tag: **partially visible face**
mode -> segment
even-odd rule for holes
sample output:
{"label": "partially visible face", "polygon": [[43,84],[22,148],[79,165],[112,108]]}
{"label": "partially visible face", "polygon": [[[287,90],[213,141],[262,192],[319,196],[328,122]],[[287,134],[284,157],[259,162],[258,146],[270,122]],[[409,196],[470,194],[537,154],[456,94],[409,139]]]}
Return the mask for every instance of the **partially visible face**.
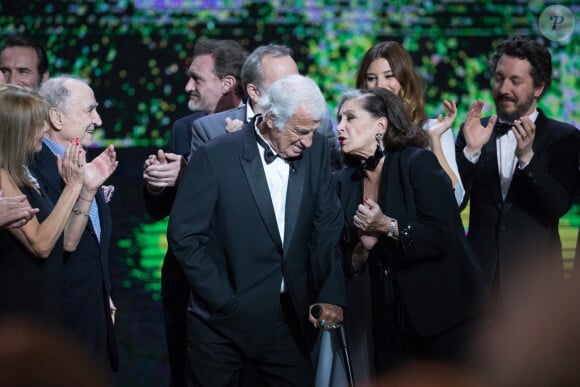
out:
{"label": "partially visible face", "polygon": [[273,120],[269,117],[265,118],[270,129],[267,137],[272,147],[280,157],[285,159],[299,157],[305,149],[312,145],[313,133],[317,130],[322,121],[316,121],[312,119],[310,114],[303,106],[299,106],[292,117],[288,121],[285,127],[280,130],[277,128],[273,127]]}
{"label": "partially visible face", "polygon": [[267,91],[273,83],[290,75],[294,75],[298,74],[298,70],[297,65],[293,58],[289,56],[275,57],[267,56],[262,59],[263,76],[262,79],[262,87],[264,91]]}
{"label": "partially visible face", "polygon": [[543,86],[535,88],[530,73],[531,65],[527,60],[504,55],[499,59],[494,76],[493,95],[497,113],[500,118],[506,121],[511,122],[521,117],[530,115],[536,108],[536,102],[543,90]]}
{"label": "partially visible face", "polygon": [[48,128],[48,123],[44,120],[41,125],[37,128],[35,135],[33,146],[33,151],[34,153],[39,152],[42,148],[42,140],[44,136],[45,132],[47,132]]}
{"label": "partially visible face", "polygon": [[188,108],[193,111],[203,111],[209,113],[214,113],[220,99],[221,99],[223,86],[222,81],[214,72],[214,59],[210,54],[197,56],[192,62],[188,70],[188,74],[189,78],[184,91],[189,92],[190,96],[188,103]]}
{"label": "partially visible face", "polygon": [[3,74],[7,84],[16,84],[36,89],[40,86],[43,80],[43,74],[38,73],[38,58],[35,50],[30,47],[6,47],[0,54],[0,70]]}
{"label": "partially visible face", "polygon": [[343,103],[338,113],[338,138],[342,152],[362,159],[366,159],[374,154],[377,148],[376,135],[379,132],[384,133],[385,128],[380,125],[381,120],[374,117],[368,112],[360,106],[358,98],[352,98]]}
{"label": "partially visible face", "polygon": [[62,128],[58,135],[59,143],[66,146],[71,139],[79,138],[82,146],[87,148],[91,143],[94,130],[103,124],[97,109],[98,104],[95,99],[93,91],[89,86],[81,82],[75,81],[69,81],[67,86],[71,94],[69,95],[67,110],[62,112]]}
{"label": "partially visible face", "polygon": [[377,87],[389,90],[390,91],[399,96],[401,90],[401,86],[399,82],[395,77],[388,61],[383,58],[378,58],[371,62],[365,77],[365,84],[366,88],[370,88]]}

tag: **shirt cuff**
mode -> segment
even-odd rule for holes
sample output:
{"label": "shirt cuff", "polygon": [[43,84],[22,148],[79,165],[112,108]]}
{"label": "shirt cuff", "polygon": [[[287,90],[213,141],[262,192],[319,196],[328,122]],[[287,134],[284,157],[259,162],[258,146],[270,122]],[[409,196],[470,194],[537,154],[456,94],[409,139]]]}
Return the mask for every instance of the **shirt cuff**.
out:
{"label": "shirt cuff", "polygon": [[467,147],[464,147],[463,152],[464,155],[467,160],[473,164],[476,164],[480,158],[481,152],[477,152],[477,153],[473,155],[469,154],[466,148]]}

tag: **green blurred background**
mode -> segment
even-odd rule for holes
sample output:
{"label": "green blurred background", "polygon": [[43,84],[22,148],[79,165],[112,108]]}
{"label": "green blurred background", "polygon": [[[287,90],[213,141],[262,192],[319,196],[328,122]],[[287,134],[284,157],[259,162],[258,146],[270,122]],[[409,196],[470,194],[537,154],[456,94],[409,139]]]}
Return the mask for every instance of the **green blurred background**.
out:
{"label": "green blurred background", "polygon": [[[172,121],[188,114],[185,71],[190,61],[195,39],[202,37],[237,40],[249,51],[262,44],[276,42],[293,48],[300,70],[317,81],[327,99],[330,115],[334,118],[336,105],[343,91],[353,86],[359,61],[370,46],[384,40],[398,40],[411,53],[418,69],[425,80],[427,111],[433,118],[442,111],[442,99],[457,100],[459,112],[454,128],[455,134],[472,101],[480,98],[493,107],[487,62],[497,42],[514,33],[529,34],[543,41],[552,52],[555,80],[540,105],[549,116],[580,127],[580,37],[577,26],[569,38],[557,42],[542,36],[538,20],[549,5],[563,5],[574,14],[577,25],[580,19],[580,4],[571,2],[517,1],[288,1],[146,0],[124,1],[43,1],[31,0],[0,3],[0,28],[3,33],[19,32],[32,36],[48,50],[51,74],[72,73],[89,78],[99,103],[104,126],[96,133],[93,153],[111,142],[117,147],[120,166],[111,181],[117,188],[111,206],[114,222],[112,261],[116,298],[119,305],[117,332],[121,343],[122,369],[118,377],[120,386],[158,386],[166,384],[167,368],[160,302],[160,267],[167,244],[165,237],[166,221],[153,222],[145,213],[142,201],[142,164],[147,155],[166,145]],[[561,221],[566,270],[571,269],[580,218],[578,206],[574,206]],[[467,228],[467,209],[462,215]]]}

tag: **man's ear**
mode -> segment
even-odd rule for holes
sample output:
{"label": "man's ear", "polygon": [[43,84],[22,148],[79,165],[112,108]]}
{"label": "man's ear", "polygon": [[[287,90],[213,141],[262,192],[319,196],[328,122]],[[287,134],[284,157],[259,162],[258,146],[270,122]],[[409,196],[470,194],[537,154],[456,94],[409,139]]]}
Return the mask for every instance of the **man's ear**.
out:
{"label": "man's ear", "polygon": [[222,79],[222,94],[227,94],[231,92],[235,92],[235,88],[237,87],[237,81],[235,77],[230,75],[228,75],[223,78]]}
{"label": "man's ear", "polygon": [[61,111],[58,109],[53,107],[49,109],[48,116],[49,122],[53,128],[57,130],[61,130],[63,125],[63,115]]}
{"label": "man's ear", "polygon": [[264,120],[266,124],[269,128],[274,128],[274,120],[273,115],[269,112],[265,114]]}
{"label": "man's ear", "polygon": [[246,88],[246,92],[251,101],[255,102],[256,104],[259,99],[261,95],[261,94],[257,86],[252,83],[249,83]]}
{"label": "man's ear", "polygon": [[45,72],[41,75],[41,78],[39,87],[45,82],[49,79],[49,72],[47,71]]}
{"label": "man's ear", "polygon": [[538,100],[544,90],[544,84],[541,85],[534,89],[534,96],[536,100]]}

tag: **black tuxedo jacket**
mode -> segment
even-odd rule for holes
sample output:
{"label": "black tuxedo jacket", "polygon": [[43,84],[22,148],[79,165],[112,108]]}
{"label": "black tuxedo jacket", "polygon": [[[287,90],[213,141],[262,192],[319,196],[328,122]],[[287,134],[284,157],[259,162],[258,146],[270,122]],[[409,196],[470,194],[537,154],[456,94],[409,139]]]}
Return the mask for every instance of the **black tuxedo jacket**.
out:
{"label": "black tuxedo jacket", "polygon": [[[465,158],[463,151],[465,144],[462,124],[456,143],[456,156],[461,177],[466,191],[464,206],[470,199],[470,207],[468,239],[484,271],[489,284],[501,284],[512,271],[533,263],[541,263],[562,267],[562,257],[561,244],[558,229],[559,218],[567,212],[573,199],[578,170],[578,153],[579,149],[578,130],[572,126],[549,118],[540,110],[535,122],[536,130],[533,146],[534,155],[530,163],[522,170],[516,167],[505,201],[502,199],[496,147],[496,136],[494,132],[487,144],[483,147],[478,162],[473,164]],[[482,124],[486,126],[489,119],[482,119]]]}
{"label": "black tuxedo jacket", "polygon": [[[482,272],[465,238],[453,190],[448,177],[431,151],[408,146],[400,151],[390,152],[381,173],[378,204],[384,214],[397,219],[400,231],[406,225],[410,226],[411,241],[395,240],[382,234],[369,255],[371,278],[377,277],[378,262],[394,276],[394,281],[415,332],[421,336],[432,336],[469,319],[477,314],[486,295]],[[348,167],[335,174],[336,187],[345,215],[345,230],[341,239],[341,247],[344,255],[345,271],[350,269],[352,247],[359,242],[358,234],[353,223],[353,218],[358,206],[363,200],[363,179],[352,179],[356,167]],[[383,299],[379,296],[375,300]]]}
{"label": "black tuxedo jacket", "polygon": [[191,289],[189,329],[196,338],[211,338],[220,337],[235,343],[247,354],[259,355],[272,343],[280,300],[280,287],[283,276],[304,334],[302,344],[311,345],[315,332],[308,321],[309,304],[316,302],[345,305],[345,283],[336,247],[342,224],[343,215],[332,185],[326,140],[315,132],[312,146],[304,151],[302,157],[291,162],[286,205],[284,242],[280,237],[265,174],[259,154],[252,122],[236,132],[217,138],[194,152],[178,192],[169,223],[168,238],[171,249],[182,264]]}
{"label": "black tuxedo jacket", "polygon": [[[109,268],[109,248],[112,226],[110,213],[108,205],[105,201],[103,193],[99,190],[95,196],[99,210],[99,215],[101,230],[99,242],[89,219],[85,230],[75,251],[71,253],[65,252],[63,259],[63,303],[65,324],[91,349],[102,348],[105,340],[111,366],[113,370],[118,370],[118,349],[111,317],[109,302],[111,291]],[[64,184],[59,174],[55,156],[47,146],[43,144],[41,151],[35,154],[31,170],[37,178],[42,189],[55,204],[58,200],[63,189]]]}

